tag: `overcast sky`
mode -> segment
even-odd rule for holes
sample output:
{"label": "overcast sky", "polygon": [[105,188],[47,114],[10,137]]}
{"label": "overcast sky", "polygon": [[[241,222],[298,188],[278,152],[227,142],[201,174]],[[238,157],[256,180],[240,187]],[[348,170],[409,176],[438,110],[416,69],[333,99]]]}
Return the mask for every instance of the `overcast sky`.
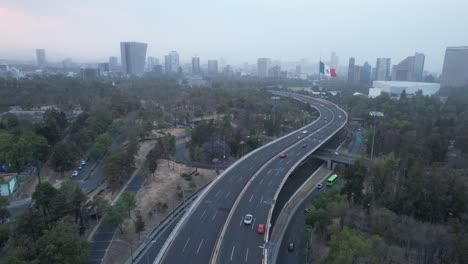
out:
{"label": "overcast sky", "polygon": [[374,66],[376,57],[391,57],[394,64],[417,51],[426,54],[426,70],[441,71],[445,47],[450,46],[468,46],[468,0],[282,0],[71,0],[0,0],[0,58],[34,59],[34,48],[45,48],[50,60],[70,57],[78,61],[104,60],[109,56],[120,54],[119,41],[138,41],[148,43],[148,54],[160,57],[172,50],[178,50],[181,60],[186,61],[197,54],[203,60],[224,58],[228,63],[239,64],[245,62],[254,63],[257,57],[268,57],[285,61],[295,61],[304,58],[314,61],[321,57],[328,61],[331,51],[335,51],[340,58],[340,64],[346,64],[350,56],[355,56],[358,64],[368,61]]}

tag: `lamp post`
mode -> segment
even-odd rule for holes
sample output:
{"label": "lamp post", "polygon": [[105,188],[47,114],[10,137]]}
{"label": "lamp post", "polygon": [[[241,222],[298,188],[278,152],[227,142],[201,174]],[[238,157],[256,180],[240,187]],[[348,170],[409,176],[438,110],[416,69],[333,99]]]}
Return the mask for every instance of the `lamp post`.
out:
{"label": "lamp post", "polygon": [[384,113],[382,112],[378,112],[372,111],[368,113],[372,117],[374,117],[374,121],[373,136],[372,140],[371,155],[371,161],[373,160],[374,146],[375,139],[376,129],[377,118],[380,117],[384,117]]}

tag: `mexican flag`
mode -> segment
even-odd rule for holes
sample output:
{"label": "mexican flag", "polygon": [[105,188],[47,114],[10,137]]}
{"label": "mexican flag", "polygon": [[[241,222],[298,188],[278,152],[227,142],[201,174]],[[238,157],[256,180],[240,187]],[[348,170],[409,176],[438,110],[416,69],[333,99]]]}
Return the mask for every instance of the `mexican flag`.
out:
{"label": "mexican flag", "polygon": [[329,77],[336,77],[336,69],[331,68],[327,65],[320,61],[320,73]]}

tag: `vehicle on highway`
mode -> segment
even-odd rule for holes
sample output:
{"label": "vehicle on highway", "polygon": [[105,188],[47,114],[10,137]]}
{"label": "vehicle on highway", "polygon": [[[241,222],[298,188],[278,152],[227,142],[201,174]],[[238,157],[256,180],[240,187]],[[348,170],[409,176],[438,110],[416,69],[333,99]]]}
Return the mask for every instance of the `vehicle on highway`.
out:
{"label": "vehicle on highway", "polygon": [[81,170],[83,165],[80,164],[78,168],[78,170]]}
{"label": "vehicle on highway", "polygon": [[308,146],[308,144],[304,144],[303,146],[302,144],[302,148],[307,148]]}
{"label": "vehicle on highway", "polygon": [[333,186],[337,179],[337,175],[335,174],[334,174],[328,178],[327,181],[327,186]]}
{"label": "vehicle on highway", "polygon": [[308,214],[310,211],[310,209],[309,208],[305,208],[304,210],[304,214]]}
{"label": "vehicle on highway", "polygon": [[290,242],[292,243],[289,243],[288,247],[288,251],[292,252],[292,250],[293,252],[295,247],[294,243]]}
{"label": "vehicle on highway", "polygon": [[338,152],[334,152],[334,155],[339,155],[339,153]]}
{"label": "vehicle on highway", "polygon": [[257,233],[260,234],[264,234],[265,230],[265,225],[263,224],[258,224]]}
{"label": "vehicle on highway", "polygon": [[320,183],[315,186],[319,189],[320,189],[324,186]]}
{"label": "vehicle on highway", "polygon": [[81,165],[85,165],[86,164],[86,160],[81,160]]}
{"label": "vehicle on highway", "polygon": [[249,225],[251,224],[253,219],[253,215],[249,214],[246,214],[244,218],[244,223],[245,225]]}
{"label": "vehicle on highway", "polygon": [[303,134],[307,134],[309,132],[307,130],[303,130],[302,132]]}
{"label": "vehicle on highway", "polygon": [[78,171],[76,170],[75,169],[72,173],[71,177],[74,177],[78,175]]}
{"label": "vehicle on highway", "polygon": [[279,156],[279,158],[285,158],[287,155],[285,153],[281,153]]}

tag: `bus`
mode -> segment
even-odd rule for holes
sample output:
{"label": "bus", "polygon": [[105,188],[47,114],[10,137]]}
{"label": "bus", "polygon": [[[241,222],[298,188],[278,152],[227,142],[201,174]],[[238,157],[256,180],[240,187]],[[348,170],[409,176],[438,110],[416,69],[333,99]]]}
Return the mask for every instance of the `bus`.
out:
{"label": "bus", "polygon": [[336,174],[334,174],[328,178],[327,181],[327,186],[333,186],[336,181],[338,177]]}

